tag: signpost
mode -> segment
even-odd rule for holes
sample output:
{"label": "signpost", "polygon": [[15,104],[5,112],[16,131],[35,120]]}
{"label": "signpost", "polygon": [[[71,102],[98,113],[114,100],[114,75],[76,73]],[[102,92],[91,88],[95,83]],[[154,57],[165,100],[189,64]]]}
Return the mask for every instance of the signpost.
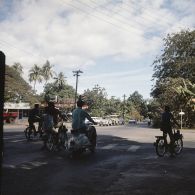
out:
{"label": "signpost", "polygon": [[182,108],[180,113],[179,111],[179,115],[181,115],[181,130],[182,128],[182,116],[185,114],[182,110]]}

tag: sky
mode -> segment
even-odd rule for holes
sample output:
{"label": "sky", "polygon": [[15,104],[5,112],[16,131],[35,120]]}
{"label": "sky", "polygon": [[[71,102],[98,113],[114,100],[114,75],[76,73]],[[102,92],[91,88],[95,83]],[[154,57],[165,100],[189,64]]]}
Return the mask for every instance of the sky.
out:
{"label": "sky", "polygon": [[[122,100],[124,93],[127,97],[137,90],[145,99],[150,98],[150,93],[152,88],[155,83],[152,81],[153,69],[153,61],[162,54],[163,46],[163,39],[170,33],[175,33],[187,29],[194,30],[195,24],[195,0],[0,0],[0,50],[4,52],[6,56],[6,64],[12,65],[18,61],[23,67],[23,76],[27,82],[29,71],[35,64],[42,66],[48,60],[56,73],[63,72],[66,78],[67,83],[75,88],[76,82],[76,78],[71,71],[80,70],[84,72],[79,75],[78,89],[78,93],[81,94],[87,89],[92,89],[96,84],[105,89],[109,97],[113,96]],[[43,84],[38,84],[36,87],[38,93],[43,92]]]}

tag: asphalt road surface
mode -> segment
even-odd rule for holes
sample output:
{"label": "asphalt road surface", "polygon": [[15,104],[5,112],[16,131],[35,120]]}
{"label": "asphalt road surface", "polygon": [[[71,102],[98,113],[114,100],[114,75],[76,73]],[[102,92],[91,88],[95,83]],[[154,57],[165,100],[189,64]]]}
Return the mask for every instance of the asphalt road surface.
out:
{"label": "asphalt road surface", "polygon": [[42,144],[41,140],[37,139],[29,142],[25,139],[23,131],[25,127],[17,125],[13,126],[7,125],[4,126],[4,148],[2,170],[2,182],[1,187],[2,195],[135,195],[145,194],[152,195],[195,195],[195,130],[188,130],[182,131],[184,138],[184,149],[182,153],[174,158],[167,156],[161,158],[156,155],[153,144],[155,140],[155,135],[159,135],[162,133],[157,129],[148,128],[143,125],[120,126],[110,127],[96,127],[98,135],[97,149],[95,154],[86,153],[75,159],[70,158],[65,151],[50,152],[45,150],[41,150]]}

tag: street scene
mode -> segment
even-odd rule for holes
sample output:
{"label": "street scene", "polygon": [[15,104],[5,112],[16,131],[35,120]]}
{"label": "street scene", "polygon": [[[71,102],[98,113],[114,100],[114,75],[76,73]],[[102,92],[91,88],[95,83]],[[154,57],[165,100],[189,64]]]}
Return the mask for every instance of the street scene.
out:
{"label": "street scene", "polygon": [[195,189],[195,14],[195,1],[171,0],[66,0],[22,0],[18,1],[10,0],[0,0],[0,124],[1,172],[0,195],[195,195]]}
{"label": "street scene", "polygon": [[65,194],[69,195],[114,194],[171,194],[179,194],[190,195],[194,194],[195,188],[194,186],[195,180],[193,176],[195,173],[195,143],[194,138],[195,134],[195,130],[183,130],[182,133],[184,137],[184,147],[181,154],[173,158],[168,154],[163,157],[158,157],[155,151],[154,144],[156,135],[160,135],[163,133],[158,129],[148,128],[146,123],[141,123],[135,125],[131,124],[119,126],[106,126],[104,127],[96,126],[97,134],[97,148],[94,154],[87,152],[76,158],[70,158],[64,150],[51,152],[46,150],[41,150],[42,142],[39,138],[29,141],[26,140],[24,133],[25,125],[4,125],[4,146],[2,170],[2,194],[8,195],[15,194],[30,194],[44,195]]}

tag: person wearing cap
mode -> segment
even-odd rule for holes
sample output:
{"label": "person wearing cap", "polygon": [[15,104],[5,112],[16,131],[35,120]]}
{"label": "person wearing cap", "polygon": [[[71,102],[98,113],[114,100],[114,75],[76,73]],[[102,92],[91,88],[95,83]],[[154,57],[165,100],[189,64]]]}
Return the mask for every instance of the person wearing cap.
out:
{"label": "person wearing cap", "polygon": [[40,110],[39,105],[38,103],[34,104],[34,108],[30,110],[28,120],[29,125],[34,131],[35,136],[37,133],[35,128],[34,123],[37,122],[39,123],[38,127],[38,131],[39,131],[41,130],[42,122]]}
{"label": "person wearing cap", "polygon": [[91,122],[96,125],[97,124],[91,117],[84,109],[82,109],[86,104],[83,100],[79,99],[77,102],[77,108],[73,110],[72,117],[72,129],[77,131],[81,133],[86,133],[87,129],[87,125],[85,123],[85,119],[87,119]]}

